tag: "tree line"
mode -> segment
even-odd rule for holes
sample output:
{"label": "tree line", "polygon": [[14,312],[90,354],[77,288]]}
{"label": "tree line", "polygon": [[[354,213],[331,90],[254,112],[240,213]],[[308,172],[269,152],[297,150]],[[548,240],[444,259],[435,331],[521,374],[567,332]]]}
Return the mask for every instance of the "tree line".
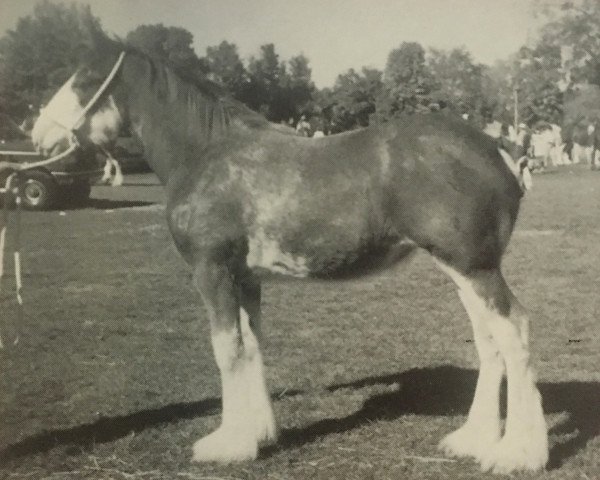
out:
{"label": "tree line", "polygon": [[[481,126],[490,120],[513,121],[513,95],[518,92],[518,118],[530,125],[540,121],[562,123],[566,115],[573,119],[583,111],[600,113],[600,27],[600,3],[594,0],[582,0],[559,3],[538,1],[545,20],[537,39],[508,58],[490,67],[476,62],[466,48],[457,48],[450,50],[426,49],[417,42],[404,42],[390,52],[383,70],[365,67],[358,71],[351,69],[339,75],[331,88],[318,89],[312,80],[309,59],[301,53],[287,60],[281,59],[274,44],[266,44],[245,63],[241,58],[236,45],[226,41],[207,48],[204,56],[198,56],[193,47],[193,35],[186,29],[161,25],[142,25],[127,34],[124,41],[168,62],[178,73],[189,78],[210,79],[220,84],[236,98],[274,122],[295,123],[302,114],[319,124],[314,126],[334,133],[385,121],[399,116],[448,109]],[[19,19],[17,25],[0,39],[0,111],[18,120],[28,114],[29,107],[42,105],[72,73],[76,67],[90,29],[102,30],[100,20],[93,15],[89,6],[59,4],[45,2],[36,4],[31,15]]]}

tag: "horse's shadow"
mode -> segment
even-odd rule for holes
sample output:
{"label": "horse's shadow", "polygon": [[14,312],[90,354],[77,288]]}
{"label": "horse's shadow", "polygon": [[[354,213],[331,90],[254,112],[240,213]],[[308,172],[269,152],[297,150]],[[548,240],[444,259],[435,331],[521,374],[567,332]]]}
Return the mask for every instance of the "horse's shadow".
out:
{"label": "horse's shadow", "polygon": [[[389,392],[376,394],[367,399],[359,410],[345,417],[324,419],[302,427],[283,429],[279,443],[265,452],[266,456],[278,450],[304,445],[327,435],[349,431],[376,420],[393,420],[407,414],[445,416],[464,415],[468,412],[477,377],[477,371],[448,366],[441,366],[432,368],[414,369],[401,373],[362,379],[351,382],[332,385],[325,389],[330,392],[345,389],[360,389],[368,386],[397,384],[400,389]],[[59,429],[31,436],[0,450],[0,461],[4,462],[31,454],[44,452],[61,445],[73,445],[85,448],[101,443],[109,442],[155,426],[218,413],[221,401],[217,398],[210,398],[198,402],[180,403],[142,411],[128,415],[100,419],[95,422],[66,429]],[[550,468],[557,468],[568,458],[586,446],[590,440],[600,435],[600,416],[597,410],[597,400],[600,396],[600,382],[573,382],[543,383],[539,385],[544,401],[545,413],[566,413],[567,419],[553,428],[549,434],[568,437],[566,441],[556,443],[550,453]],[[297,390],[289,390],[273,395],[275,399],[310,393]]]}
{"label": "horse's shadow", "polygon": [[[436,368],[414,369],[401,373],[363,379],[352,382],[329,386],[326,390],[333,391],[345,388],[355,389],[376,385],[399,385],[399,390],[375,395],[366,400],[359,410],[343,418],[323,419],[305,427],[283,430],[279,444],[272,448],[279,449],[306,444],[326,435],[348,431],[373,421],[382,420],[393,420],[408,414],[435,416],[467,415],[477,380],[477,371],[448,366],[441,366]],[[548,467],[552,469],[560,467],[566,459],[585,447],[589,441],[600,435],[600,413],[597,402],[600,397],[600,382],[567,382],[538,384],[542,396],[545,413],[565,413],[567,418],[549,431],[550,436],[567,437],[564,441],[557,440],[551,449]],[[501,407],[505,415],[506,405],[502,403]]]}

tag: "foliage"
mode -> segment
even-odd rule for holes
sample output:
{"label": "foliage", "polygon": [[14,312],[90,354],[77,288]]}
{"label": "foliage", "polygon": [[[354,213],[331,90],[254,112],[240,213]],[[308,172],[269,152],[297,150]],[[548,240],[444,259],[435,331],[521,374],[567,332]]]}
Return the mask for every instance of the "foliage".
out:
{"label": "foliage", "polygon": [[363,68],[361,73],[351,69],[338,77],[334,87],[321,92],[319,103],[324,106],[327,119],[331,122],[333,132],[366,126],[371,122],[384,122],[397,116],[418,113],[428,113],[436,109],[446,106],[461,114],[466,112],[480,124],[488,106],[485,97],[485,71],[483,66],[475,63],[465,49],[455,49],[451,51],[431,50],[428,56],[420,44],[413,42],[404,43],[390,53],[384,72],[374,69]]}
{"label": "foliage", "polygon": [[309,59],[302,54],[293,57],[288,61],[286,73],[283,83],[286,98],[288,98],[290,113],[296,115],[307,109],[313,100],[313,96],[315,87],[311,79],[312,71],[309,65]]}
{"label": "foliage", "polygon": [[376,111],[376,103],[383,90],[383,74],[380,70],[365,68],[360,73],[352,69],[343,74],[339,75],[333,89],[324,92],[319,101],[323,108],[324,117],[329,124],[329,128],[333,133],[350,129],[367,126],[371,117]]}
{"label": "foliage", "polygon": [[564,113],[564,125],[571,126],[582,122],[582,121],[595,123],[600,122],[600,86],[589,84],[580,86],[567,92],[565,96]]}
{"label": "foliage", "polygon": [[470,53],[464,48],[456,48],[450,51],[430,49],[427,63],[432,78],[434,95],[438,102],[442,102],[458,114],[466,114],[480,123],[486,111],[486,104],[484,96],[484,75],[485,69],[483,65],[474,62]]}
{"label": "foliage", "polygon": [[562,55],[562,71],[565,80],[568,84],[587,83],[600,85],[600,21],[600,3],[596,0],[573,0],[575,1],[549,2],[544,2],[546,7],[545,14],[549,20],[542,29],[538,45],[545,45],[560,50]]}
{"label": "foliage", "polygon": [[353,69],[339,76],[333,89],[325,92],[323,104],[329,105],[328,117],[333,125],[333,131],[350,129],[367,125],[371,122],[382,122],[400,115],[424,113],[446,106],[461,114],[466,113],[481,123],[487,105],[484,93],[484,67],[474,62],[468,52],[463,48],[450,51],[432,50],[427,56],[424,48],[416,42],[405,43],[390,53],[384,73],[378,70],[363,68],[361,74]]}
{"label": "foliage", "polygon": [[236,97],[240,97],[248,81],[248,76],[235,44],[224,41],[218,45],[206,48],[206,61],[212,78],[223,85],[226,88]]}
{"label": "foliage", "polygon": [[202,77],[208,70],[205,60],[200,59],[196,54],[193,48],[193,36],[190,32],[183,28],[177,27],[166,27],[160,23],[153,25],[141,25],[127,34],[126,41],[130,44],[155,57],[168,63],[179,73],[186,77],[191,78]]}
{"label": "foliage", "polygon": [[377,113],[385,118],[392,118],[399,115],[430,111],[428,107],[431,100],[430,94],[433,86],[433,80],[425,59],[425,49],[417,42],[403,42],[399,48],[392,50],[388,56],[383,78],[385,88],[378,98]]}
{"label": "foliage", "polygon": [[260,56],[250,58],[248,69],[249,81],[239,97],[253,109],[262,113],[271,121],[279,122],[297,119],[313,98],[314,86],[311,80],[311,72],[308,59],[302,55],[295,56],[287,62],[280,61],[273,44],[266,44],[261,46]]}
{"label": "foliage", "polygon": [[279,110],[276,105],[276,100],[278,100],[280,87],[282,79],[285,73],[285,65],[280,64],[279,59],[279,55],[275,52],[275,48],[274,44],[265,44],[260,47],[260,56],[250,58],[248,69],[250,82],[246,91],[243,96],[243,101],[248,104],[251,108],[264,114],[268,119],[275,119]]}
{"label": "foliage", "polygon": [[532,124],[540,120],[557,123],[562,118],[563,102],[563,94],[561,90],[561,75],[560,71],[561,61],[560,49],[554,46],[541,43],[534,48],[523,47],[519,52],[518,61],[518,70],[515,82],[519,90],[520,116],[527,123]]}
{"label": "foliage", "polygon": [[484,95],[488,110],[495,119],[512,123],[514,103],[513,93],[516,89],[518,96],[518,121],[532,125],[540,121],[560,123],[562,118],[563,108],[564,85],[562,79],[560,49],[550,45],[540,44],[533,47],[524,46],[515,54],[505,61],[499,62],[487,71],[487,77],[484,83]]}
{"label": "foliage", "polygon": [[[338,76],[334,87],[318,91],[313,84],[309,59],[300,53],[286,61],[281,59],[272,43],[261,46],[259,52],[245,66],[235,44],[225,41],[207,48],[205,58],[199,58],[193,50],[193,34],[182,28],[161,25],[141,25],[127,35],[127,41],[158,58],[167,61],[179,72],[190,78],[209,76],[220,83],[236,97],[272,121],[295,121],[303,114],[315,115],[323,118],[332,131],[343,131],[390,119],[401,115],[428,112],[435,106],[443,105],[460,114],[468,114],[478,125],[491,118],[513,122],[513,90],[519,93],[519,120],[532,124],[540,120],[559,122],[564,110],[565,95],[575,99],[574,86],[600,83],[600,2],[593,0],[578,0],[558,3],[548,0],[539,0],[537,5],[545,5],[546,22],[536,42],[522,48],[509,58],[489,68],[478,64],[464,47],[447,51],[435,49],[426,50],[417,42],[405,42],[390,52],[383,72],[373,68],[351,69]],[[0,110],[19,119],[27,113],[29,103],[38,106],[67,79],[76,65],[90,31],[101,31],[100,21],[91,15],[90,7],[55,5],[45,1],[34,7],[32,15],[20,19],[14,31],[9,31],[0,41]]]}
{"label": "foliage", "polygon": [[506,123],[512,123],[513,119],[513,94],[512,83],[514,62],[510,60],[497,61],[494,65],[485,69],[482,81],[482,94],[484,98],[485,105],[483,115],[485,121],[497,120]]}
{"label": "foliage", "polygon": [[[556,2],[544,1],[540,4],[545,7],[542,13],[547,21],[541,30],[535,47],[529,53],[525,48],[521,50],[521,57],[531,59],[521,73],[521,85],[525,84],[523,90],[530,93],[530,98],[525,97],[530,114],[540,117],[546,116],[557,122],[564,115],[562,122],[566,126],[577,119],[588,118],[596,118],[598,113],[595,105],[598,90],[590,86],[600,86],[600,3],[596,0],[576,0]],[[537,91],[531,92],[534,85]]]}
{"label": "foliage", "polygon": [[[585,115],[587,102],[574,100],[579,94],[586,98],[591,94],[577,87],[586,84],[600,85],[600,3],[595,0],[579,0],[569,2],[540,1],[539,6],[545,7],[539,9],[546,22],[541,28],[536,42],[528,46],[524,46],[507,61],[495,66],[490,72],[488,97],[496,96],[493,109],[495,117],[505,120],[512,108],[512,90],[517,89],[519,96],[519,119],[532,125],[540,120],[564,124],[572,121],[574,116]],[[565,94],[571,101],[570,112],[565,112]],[[583,109],[576,114],[573,110],[573,104]]]}
{"label": "foliage", "polygon": [[28,105],[33,105],[36,109],[50,98],[55,91],[68,79],[78,64],[78,60],[91,32],[101,30],[100,21],[91,14],[90,6],[72,5],[68,7],[60,4],[54,4],[46,1],[35,5],[32,15],[19,19],[16,28],[8,31],[4,37],[0,39],[0,110],[19,120],[28,112]]}

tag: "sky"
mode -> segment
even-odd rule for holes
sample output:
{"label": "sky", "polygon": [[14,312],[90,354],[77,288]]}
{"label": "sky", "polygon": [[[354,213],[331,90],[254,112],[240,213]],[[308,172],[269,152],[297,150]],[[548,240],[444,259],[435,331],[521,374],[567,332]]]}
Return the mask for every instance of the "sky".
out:
{"label": "sky", "polygon": [[[533,11],[534,0],[76,0],[76,3],[90,4],[94,15],[99,17],[106,31],[123,37],[138,25],[159,23],[186,28],[193,34],[196,53],[203,57],[208,46],[216,45],[225,40],[236,44],[241,57],[245,60],[259,52],[260,45],[273,42],[282,60],[301,53],[309,58],[313,80],[319,88],[332,86],[337,76],[351,68],[360,70],[363,66],[383,69],[389,52],[405,41],[416,41],[425,47],[447,49],[464,46],[471,52],[475,60],[488,65],[505,58],[527,42],[534,30]],[[0,36],[16,26],[18,18],[30,14],[38,0],[0,0]]]}

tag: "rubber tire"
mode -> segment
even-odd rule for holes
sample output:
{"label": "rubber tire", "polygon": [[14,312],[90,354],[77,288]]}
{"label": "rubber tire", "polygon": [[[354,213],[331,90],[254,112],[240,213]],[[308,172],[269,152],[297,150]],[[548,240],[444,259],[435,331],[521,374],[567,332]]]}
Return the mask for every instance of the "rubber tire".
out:
{"label": "rubber tire", "polygon": [[24,209],[37,211],[50,209],[55,205],[58,195],[59,187],[52,176],[43,171],[29,171],[24,174],[24,178],[21,185],[21,195]]}

